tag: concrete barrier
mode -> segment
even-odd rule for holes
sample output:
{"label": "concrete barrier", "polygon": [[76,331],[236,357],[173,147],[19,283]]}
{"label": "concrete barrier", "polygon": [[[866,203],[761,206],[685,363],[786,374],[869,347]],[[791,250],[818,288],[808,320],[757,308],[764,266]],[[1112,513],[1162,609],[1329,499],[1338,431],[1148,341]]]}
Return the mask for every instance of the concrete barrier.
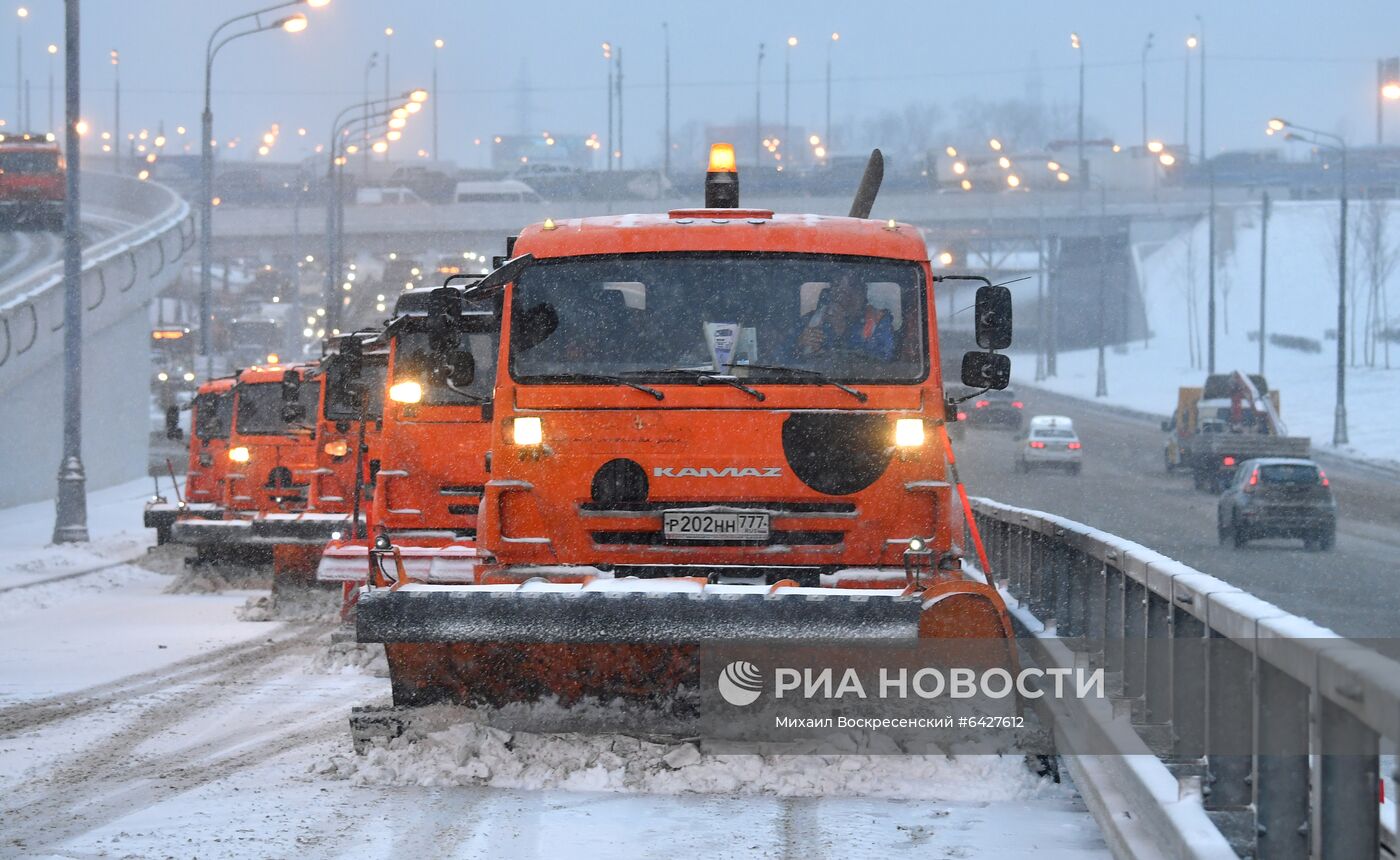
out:
{"label": "concrete barrier", "polygon": [[[181,260],[195,244],[195,231],[187,203],[163,186],[111,174],[83,174],[83,210],[127,222],[130,226],[83,250],[84,335],[83,454],[90,490],[145,475],[149,440],[149,361],[147,303],[177,279]],[[63,339],[63,264],[61,259],[0,287],[0,507],[53,497],[60,454]]]}

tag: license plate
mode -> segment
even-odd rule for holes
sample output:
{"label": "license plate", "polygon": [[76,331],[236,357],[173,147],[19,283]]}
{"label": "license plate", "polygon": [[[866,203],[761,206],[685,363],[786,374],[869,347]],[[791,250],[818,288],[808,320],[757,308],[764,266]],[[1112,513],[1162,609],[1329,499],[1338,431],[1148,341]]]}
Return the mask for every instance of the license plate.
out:
{"label": "license plate", "polygon": [[766,540],[770,533],[770,516],[766,513],[664,511],[663,516],[663,530],[666,539],[685,540]]}

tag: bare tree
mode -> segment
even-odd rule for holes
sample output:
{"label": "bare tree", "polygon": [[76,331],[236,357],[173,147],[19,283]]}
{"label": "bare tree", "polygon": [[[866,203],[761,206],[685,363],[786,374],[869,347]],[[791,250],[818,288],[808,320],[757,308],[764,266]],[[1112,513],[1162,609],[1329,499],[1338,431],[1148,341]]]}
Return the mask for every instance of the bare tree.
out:
{"label": "bare tree", "polygon": [[1367,366],[1376,366],[1378,341],[1383,346],[1385,368],[1390,368],[1389,351],[1389,331],[1391,327],[1388,310],[1388,281],[1400,263],[1400,245],[1391,240],[1389,228],[1391,209],[1388,201],[1374,198],[1367,200],[1362,210],[1358,232],[1365,268],[1369,283],[1364,324],[1365,342],[1364,355]]}

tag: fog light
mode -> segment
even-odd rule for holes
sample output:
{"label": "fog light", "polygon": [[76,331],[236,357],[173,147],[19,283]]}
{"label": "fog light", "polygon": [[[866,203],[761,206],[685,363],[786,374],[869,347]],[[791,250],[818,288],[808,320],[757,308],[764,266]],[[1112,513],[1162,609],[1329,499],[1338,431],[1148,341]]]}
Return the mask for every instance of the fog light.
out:
{"label": "fog light", "polygon": [[924,424],[922,419],[916,418],[900,418],[895,423],[895,446],[900,447],[914,447],[923,446],[925,439]]}
{"label": "fog light", "polygon": [[926,548],[926,544],[923,539],[915,537],[909,540],[909,550],[913,552],[923,552]]}
{"label": "fog light", "polygon": [[542,422],[540,417],[533,416],[515,417],[513,424],[513,437],[515,444],[523,446],[538,445],[542,443]]}
{"label": "fog light", "polygon": [[422,397],[422,387],[417,381],[411,381],[397,382],[389,388],[389,399],[399,403],[411,404],[420,402]]}
{"label": "fog light", "polygon": [[347,441],[342,439],[333,441],[326,444],[323,449],[325,453],[333,457],[338,458],[346,456],[348,449],[348,445]]}
{"label": "fog light", "polygon": [[228,450],[228,457],[232,462],[239,463],[247,463],[250,459],[250,453],[248,448],[243,446],[238,446]]}

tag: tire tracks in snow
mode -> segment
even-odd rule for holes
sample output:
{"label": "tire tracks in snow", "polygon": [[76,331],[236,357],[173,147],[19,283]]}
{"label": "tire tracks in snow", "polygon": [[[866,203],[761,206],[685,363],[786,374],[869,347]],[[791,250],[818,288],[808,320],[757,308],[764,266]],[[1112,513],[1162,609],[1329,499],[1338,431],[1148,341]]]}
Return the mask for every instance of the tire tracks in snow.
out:
{"label": "tire tracks in snow", "polygon": [[240,669],[272,658],[284,652],[308,645],[325,632],[319,624],[288,624],[280,634],[266,639],[227,646],[159,668],[81,690],[0,708],[0,737],[7,737],[51,723],[84,715],[99,709],[106,709],[177,686],[209,679],[233,669]]}
{"label": "tire tracks in snow", "polygon": [[[222,668],[178,683],[185,688],[170,694],[146,680],[138,686],[145,692],[122,696],[117,703],[148,697],[151,701],[127,709],[116,733],[93,736],[60,760],[42,762],[43,774],[31,774],[7,791],[3,812],[6,845],[26,851],[53,847],[132,813],[225,778],[234,773],[300,747],[343,733],[343,725],[312,702],[292,701],[293,711],[284,704],[266,701],[270,681],[294,678],[298,667],[287,662],[310,653],[309,643],[323,631],[316,627],[272,644],[283,646],[271,654],[269,645],[219,662]],[[144,752],[140,747],[165,742],[182,725],[202,735],[190,743]],[[221,726],[211,736],[202,731],[206,726]]]}

